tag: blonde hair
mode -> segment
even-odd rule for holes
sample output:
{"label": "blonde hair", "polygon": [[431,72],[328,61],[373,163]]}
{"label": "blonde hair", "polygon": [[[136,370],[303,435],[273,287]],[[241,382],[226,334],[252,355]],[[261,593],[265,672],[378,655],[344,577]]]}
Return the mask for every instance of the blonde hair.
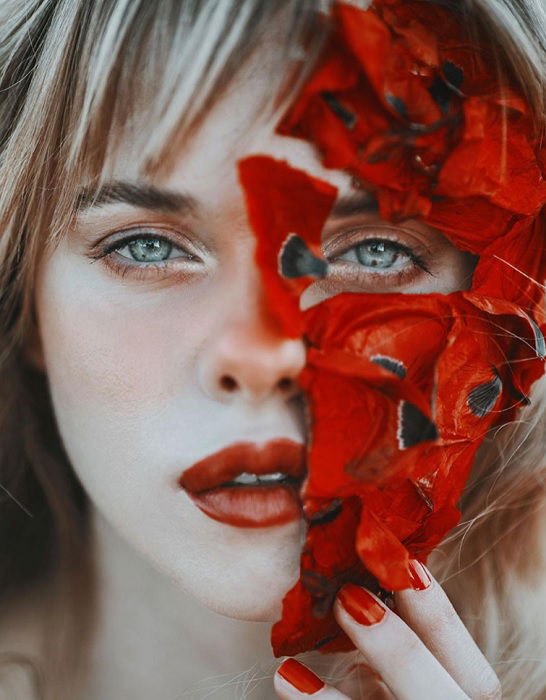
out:
{"label": "blonde hair", "polygon": [[[81,186],[96,187],[102,181],[122,139],[130,135],[142,171],[152,173],[168,168],[174,140],[186,138],[258,46],[281,13],[283,27],[265,105],[272,119],[311,68],[327,31],[316,12],[329,4],[318,0],[95,0],[4,0],[0,5],[0,482],[2,497],[0,509],[0,613],[35,589],[49,590],[61,604],[51,608],[50,637],[59,641],[50,647],[36,683],[44,697],[70,697],[70,688],[53,689],[53,679],[85,662],[85,639],[92,634],[95,579],[89,552],[88,499],[70,465],[57,430],[46,377],[26,362],[23,349],[34,332],[33,282],[39,261],[60,239],[74,215]],[[544,457],[540,440],[546,425],[546,390],[543,383],[535,388],[533,405],[512,425],[496,430],[484,445],[462,500],[462,520],[431,559],[431,566],[503,682],[506,697],[528,700],[546,695],[546,632],[537,627],[546,595],[542,581],[544,524],[542,520]],[[445,1],[496,37],[500,69],[512,71],[534,107],[539,131],[545,106],[546,18],[541,0],[468,0],[464,2]]]}

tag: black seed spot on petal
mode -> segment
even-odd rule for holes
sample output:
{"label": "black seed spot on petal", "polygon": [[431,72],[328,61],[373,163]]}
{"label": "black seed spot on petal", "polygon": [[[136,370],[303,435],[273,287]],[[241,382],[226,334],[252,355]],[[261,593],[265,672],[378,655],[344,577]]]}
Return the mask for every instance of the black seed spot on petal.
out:
{"label": "black seed spot on petal", "polygon": [[341,501],[337,498],[325,509],[316,513],[309,518],[310,526],[323,525],[331,522],[336,519],[341,512],[342,508]]}
{"label": "black seed spot on petal", "polygon": [[309,249],[301,237],[296,234],[290,234],[283,244],[279,253],[279,271],[282,276],[286,278],[296,278],[308,275],[321,278],[326,275],[328,265],[326,261],[314,255]]}
{"label": "black seed spot on petal", "polygon": [[397,435],[400,449],[406,449],[426,441],[435,441],[438,437],[438,432],[434,423],[415,406],[409,402],[405,401],[401,401],[399,407],[399,419]]}
{"label": "black seed spot on petal", "polygon": [[467,401],[468,406],[474,415],[483,418],[491,412],[502,390],[502,382],[499,376],[495,375],[490,381],[480,384],[470,391]]}
{"label": "black seed spot on petal", "polygon": [[352,129],[355,125],[357,121],[357,116],[341,103],[337,99],[332,93],[326,91],[321,93],[321,95],[330,108],[334,113],[343,123],[348,129]]}
{"label": "black seed spot on petal", "polygon": [[429,88],[429,92],[432,97],[444,115],[448,113],[453,92],[443,79],[437,75],[432,84]]}
{"label": "black seed spot on petal", "polygon": [[464,71],[457,65],[450,61],[445,61],[442,65],[442,71],[446,81],[451,86],[456,90],[460,90],[462,86],[464,79]]}
{"label": "black seed spot on petal", "polygon": [[386,100],[389,104],[399,115],[405,119],[409,118],[407,108],[404,101],[400,98],[388,93],[384,96]]}
{"label": "black seed spot on petal", "polygon": [[326,637],[315,643],[314,649],[317,650],[336,639],[341,635],[339,634],[335,634],[337,635],[333,635]]}
{"label": "black seed spot on petal", "polygon": [[376,354],[370,358],[372,362],[395,374],[397,376],[402,379],[406,377],[407,370],[404,364],[400,361],[386,355]]}
{"label": "black seed spot on petal", "polygon": [[318,571],[308,569],[304,569],[301,574],[302,582],[309,592],[313,595],[325,595],[329,593],[332,586],[332,581],[323,574]]}

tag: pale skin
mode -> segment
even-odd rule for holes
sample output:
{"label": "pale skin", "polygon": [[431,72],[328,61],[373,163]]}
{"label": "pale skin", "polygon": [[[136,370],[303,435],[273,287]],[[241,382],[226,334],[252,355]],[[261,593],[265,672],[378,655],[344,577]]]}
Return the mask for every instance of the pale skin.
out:
{"label": "pale skin", "polygon": [[[323,169],[310,145],[274,134],[272,128],[248,123],[249,108],[269,79],[263,63],[251,80],[239,81],[211,111],[194,137],[177,156],[176,166],[165,180],[145,183],[190,198],[193,205],[168,212],[120,201],[86,209],[53,254],[41,262],[36,284],[37,342],[28,349],[28,358],[48,374],[56,417],[69,457],[93,504],[93,545],[99,572],[101,611],[93,644],[90,674],[82,682],[81,700],[101,697],[174,698],[206,677],[240,672],[260,660],[270,663],[269,624],[279,617],[282,597],[297,579],[299,555],[304,529],[302,521],[267,528],[239,529],[207,518],[176,486],[177,475],[197,460],[237,441],[250,440],[260,443],[283,436],[302,443],[306,432],[295,379],[305,360],[303,342],[274,334],[259,302],[263,284],[253,259],[255,244],[236,173],[235,161],[251,154],[269,154],[336,186],[340,197],[361,196],[347,175]],[[437,581],[428,590],[396,593],[397,615],[390,610],[378,626],[360,626],[337,604],[336,616],[370,666],[380,673],[385,683],[371,683],[388,698],[422,700],[425,680],[429,698],[500,698],[497,677],[469,635]],[[341,291],[364,292],[448,293],[469,286],[472,268],[469,256],[455,249],[439,232],[412,221],[397,227],[381,222],[369,206],[358,212],[329,219],[324,230],[324,250],[340,276],[310,288],[301,304],[308,306]],[[99,260],[89,257],[117,241],[143,231],[156,248],[147,261],[133,257],[138,245],[125,243]],[[273,689],[269,679],[261,697],[306,698],[276,674]],[[114,170],[114,180],[142,184],[142,175],[123,165]],[[316,698],[354,698],[353,690],[324,687]],[[237,388],[227,391],[219,379],[229,375]],[[385,240],[382,250],[364,241]],[[153,264],[164,266],[157,272],[143,269]]]}

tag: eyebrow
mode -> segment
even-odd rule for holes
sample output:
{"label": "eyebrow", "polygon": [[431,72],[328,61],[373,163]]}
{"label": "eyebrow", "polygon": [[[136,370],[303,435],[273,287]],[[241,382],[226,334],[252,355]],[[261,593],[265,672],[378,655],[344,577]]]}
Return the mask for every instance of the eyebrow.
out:
{"label": "eyebrow", "polygon": [[[79,213],[110,204],[121,203],[145,209],[173,213],[188,213],[196,210],[198,206],[196,199],[190,195],[145,184],[121,181],[107,182],[97,190],[90,188],[85,188],[79,193],[77,208]],[[369,192],[364,190],[359,190],[338,199],[332,209],[330,216],[340,218],[365,213],[376,213],[378,209],[376,198]]]}
{"label": "eyebrow", "polygon": [[339,198],[334,205],[331,212],[331,217],[345,217],[357,214],[372,213],[377,213],[378,209],[378,205],[377,200],[373,194],[365,190],[358,190],[348,195]]}
{"label": "eyebrow", "polygon": [[77,209],[79,213],[103,206],[108,204],[121,203],[145,209],[173,213],[186,213],[197,209],[197,200],[189,194],[182,193],[145,184],[119,181],[113,181],[105,184],[98,189],[86,188],[81,191],[78,197]]}

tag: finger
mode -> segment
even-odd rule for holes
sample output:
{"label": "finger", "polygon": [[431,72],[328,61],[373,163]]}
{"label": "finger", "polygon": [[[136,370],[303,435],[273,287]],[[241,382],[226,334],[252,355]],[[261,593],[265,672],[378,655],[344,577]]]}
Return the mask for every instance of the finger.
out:
{"label": "finger", "polygon": [[274,677],[274,687],[277,694],[282,700],[299,700],[312,698],[319,700],[351,700],[346,696],[335,688],[324,683],[320,678],[304,665],[294,659],[288,658],[277,670]]}
{"label": "finger", "polygon": [[396,592],[394,596],[397,612],[422,640],[446,670],[471,698],[500,698],[502,693],[499,680],[493,670],[461,620],[446,594],[427,568],[415,560],[412,560],[417,585],[421,582],[422,590],[408,589]]}
{"label": "finger", "polygon": [[397,700],[391,692],[378,673],[370,666],[360,661],[348,667],[341,680],[335,684],[337,688],[351,698],[365,698],[365,700]]}
{"label": "finger", "polygon": [[375,668],[389,688],[398,700],[469,700],[469,698],[409,626],[397,615],[391,611],[374,595],[365,589],[353,584],[347,584],[339,594],[334,607],[336,619],[371,666]]}

